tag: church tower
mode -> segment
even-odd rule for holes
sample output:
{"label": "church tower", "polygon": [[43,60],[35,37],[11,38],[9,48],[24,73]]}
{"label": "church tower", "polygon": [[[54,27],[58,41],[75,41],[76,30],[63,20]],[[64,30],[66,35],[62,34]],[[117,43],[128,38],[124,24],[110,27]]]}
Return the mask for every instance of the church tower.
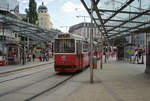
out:
{"label": "church tower", "polygon": [[52,23],[50,19],[50,16],[49,16],[47,7],[45,6],[43,2],[42,1],[42,6],[41,4],[38,8],[38,23],[40,27],[47,29],[51,29],[52,27]]}

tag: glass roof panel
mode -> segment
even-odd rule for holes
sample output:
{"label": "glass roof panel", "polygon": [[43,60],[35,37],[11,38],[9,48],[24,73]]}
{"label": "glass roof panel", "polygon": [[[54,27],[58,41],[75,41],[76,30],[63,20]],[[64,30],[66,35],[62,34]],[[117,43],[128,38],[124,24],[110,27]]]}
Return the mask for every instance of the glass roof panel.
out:
{"label": "glass roof panel", "polygon": [[84,1],[89,9],[90,7],[91,9],[91,1],[89,0],[84,0]]}
{"label": "glass roof panel", "polygon": [[[122,33],[121,35],[130,33],[126,31],[131,31],[140,30],[140,28],[149,27],[150,19],[150,0],[100,0],[96,8],[97,8],[100,10],[98,11],[104,15],[102,17],[106,31],[110,35],[109,33],[118,32],[120,31]],[[97,17],[95,12],[94,14],[93,12],[93,16],[96,17]],[[91,0],[85,0],[86,2],[89,1],[89,5]],[[146,11],[148,12],[144,13],[142,13]],[[96,19],[96,23],[98,22]],[[98,9],[94,9],[96,10]],[[118,34],[120,34],[119,32]]]}
{"label": "glass roof panel", "polygon": [[[10,30],[17,33],[21,36],[24,35],[22,36],[27,36],[33,39],[43,40],[44,41],[48,41],[52,40],[55,36],[56,34],[60,34],[61,33],[53,30],[47,30],[39,27],[35,25],[30,24],[16,19],[14,19],[10,17],[5,16],[0,14],[0,25],[4,27],[4,29],[8,29],[9,27],[9,31]],[[47,33],[49,33],[52,35],[50,36],[46,36]],[[40,33],[42,32],[43,34]]]}
{"label": "glass roof panel", "polygon": [[101,24],[99,20],[95,20],[98,25],[102,25]]}

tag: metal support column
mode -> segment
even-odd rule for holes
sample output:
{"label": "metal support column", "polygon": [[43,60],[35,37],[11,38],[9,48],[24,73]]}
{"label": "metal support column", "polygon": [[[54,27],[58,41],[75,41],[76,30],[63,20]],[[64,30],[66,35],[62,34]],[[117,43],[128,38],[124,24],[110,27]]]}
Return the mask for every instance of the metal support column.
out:
{"label": "metal support column", "polygon": [[[90,31],[90,82],[93,83],[93,28],[91,28]],[[93,14],[93,0],[91,0],[91,15],[90,13],[91,19],[91,25],[93,25],[92,12]]]}
{"label": "metal support column", "polygon": [[28,36],[27,38],[27,47],[28,51],[27,49],[28,55],[30,52],[30,41]]}
{"label": "metal support column", "polygon": [[101,61],[100,68],[103,69],[103,45],[102,34],[101,36]]}
{"label": "metal support column", "polygon": [[27,64],[26,63],[26,59],[25,46],[25,39],[24,37],[23,46],[23,55],[22,53],[23,65]]}
{"label": "metal support column", "polygon": [[146,32],[146,43],[147,45],[146,52],[147,50],[146,55],[146,67],[145,72],[146,74],[150,74],[150,61],[149,63],[150,57],[150,43],[149,39],[150,35],[147,34],[150,34]]}
{"label": "metal support column", "polygon": [[4,56],[5,58],[4,53],[5,42],[4,33],[4,27],[2,27],[2,34],[3,32],[2,37],[2,53],[3,51],[2,55],[2,59],[5,59]]}

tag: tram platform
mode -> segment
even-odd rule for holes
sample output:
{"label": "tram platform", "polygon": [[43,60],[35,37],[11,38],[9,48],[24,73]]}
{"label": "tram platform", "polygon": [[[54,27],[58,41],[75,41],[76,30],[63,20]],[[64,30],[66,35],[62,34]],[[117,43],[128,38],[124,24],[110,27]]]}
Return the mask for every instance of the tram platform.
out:
{"label": "tram platform", "polygon": [[10,65],[0,66],[0,74],[2,74],[8,72],[22,70],[28,68],[30,68],[38,66],[47,64],[51,62],[53,62],[53,58],[49,59],[49,61],[41,62],[39,62],[39,59],[35,59],[34,63],[33,61],[29,62],[28,62],[24,65],[20,64],[14,65]]}
{"label": "tram platform", "polygon": [[113,58],[109,60],[110,61],[106,64],[103,64],[103,68],[101,71],[100,66],[100,62],[98,62],[98,68],[96,69],[94,69],[94,82],[92,85],[90,82],[90,70],[89,68],[79,76],[77,78],[73,79],[73,82],[80,83],[82,84],[75,90],[68,95],[63,101],[149,101],[150,87],[150,76],[145,74],[144,72],[145,70],[145,64],[133,64],[122,62],[115,61],[117,60]]}

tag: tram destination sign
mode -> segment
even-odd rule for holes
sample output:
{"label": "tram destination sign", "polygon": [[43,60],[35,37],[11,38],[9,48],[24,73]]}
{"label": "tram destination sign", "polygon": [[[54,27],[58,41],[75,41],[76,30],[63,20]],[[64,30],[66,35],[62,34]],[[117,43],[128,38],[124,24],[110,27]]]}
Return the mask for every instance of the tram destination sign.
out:
{"label": "tram destination sign", "polygon": [[61,34],[57,36],[59,37],[57,38],[70,38],[70,34]]}

